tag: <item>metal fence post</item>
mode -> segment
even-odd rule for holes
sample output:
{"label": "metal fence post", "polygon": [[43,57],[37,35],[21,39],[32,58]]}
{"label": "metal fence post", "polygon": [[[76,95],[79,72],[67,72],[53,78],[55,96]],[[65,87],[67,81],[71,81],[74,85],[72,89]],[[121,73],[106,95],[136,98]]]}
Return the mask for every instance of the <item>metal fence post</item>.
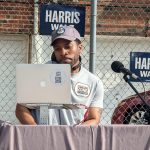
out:
{"label": "metal fence post", "polygon": [[95,68],[96,56],[95,58],[96,52],[96,25],[97,9],[97,0],[91,0],[91,19],[90,34],[90,54],[89,58],[90,56],[89,67],[90,72],[95,73]]}
{"label": "metal fence post", "polygon": [[34,34],[37,34],[38,32],[38,1],[40,0],[34,0]]}

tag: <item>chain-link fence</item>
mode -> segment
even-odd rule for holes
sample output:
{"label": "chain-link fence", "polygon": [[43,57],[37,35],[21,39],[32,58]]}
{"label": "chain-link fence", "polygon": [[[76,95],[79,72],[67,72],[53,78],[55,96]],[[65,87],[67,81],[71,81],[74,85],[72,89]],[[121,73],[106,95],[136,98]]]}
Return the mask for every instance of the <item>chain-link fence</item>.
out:
{"label": "chain-link fence", "polygon": [[[149,0],[128,0],[123,1],[115,0],[97,0],[97,38],[96,63],[95,73],[103,81],[105,89],[104,105],[104,109],[101,121],[102,124],[120,123],[132,123],[147,124],[147,108],[142,103],[140,99],[126,99],[129,96],[134,94],[133,90],[129,86],[123,79],[121,74],[114,73],[111,69],[111,65],[113,61],[118,60],[124,64],[126,68],[129,68],[130,56],[130,52],[150,52],[150,42],[149,38],[150,34],[149,30],[150,8],[150,4]],[[8,1],[10,0],[4,0],[0,2],[0,56],[0,120],[8,120],[14,123],[18,123],[15,117],[16,93],[15,82],[15,65],[19,63],[44,63],[49,60],[53,50],[50,44],[51,40],[50,36],[39,35],[39,17],[40,5],[45,4],[55,4],[55,8],[59,5],[76,6],[81,6],[86,7],[85,32],[87,34],[82,39],[84,47],[84,50],[82,54],[82,63],[87,69],[89,68],[90,42],[90,31],[91,9],[91,0],[85,0],[36,0],[37,1],[30,0],[26,1],[20,0]],[[139,82],[135,82],[133,83],[139,92],[144,92],[143,85]],[[148,82],[144,82],[145,90],[148,91],[150,87]],[[127,101],[120,103],[124,99]],[[149,99],[146,95],[145,99]],[[119,108],[117,107],[120,102]]]}

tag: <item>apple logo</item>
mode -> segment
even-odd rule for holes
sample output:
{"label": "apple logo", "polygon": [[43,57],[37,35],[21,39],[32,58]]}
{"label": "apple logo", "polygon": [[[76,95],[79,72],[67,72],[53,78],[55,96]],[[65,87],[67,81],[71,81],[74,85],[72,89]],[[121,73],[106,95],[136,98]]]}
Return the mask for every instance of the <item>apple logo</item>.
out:
{"label": "apple logo", "polygon": [[41,87],[46,87],[46,81],[41,81],[40,84]]}

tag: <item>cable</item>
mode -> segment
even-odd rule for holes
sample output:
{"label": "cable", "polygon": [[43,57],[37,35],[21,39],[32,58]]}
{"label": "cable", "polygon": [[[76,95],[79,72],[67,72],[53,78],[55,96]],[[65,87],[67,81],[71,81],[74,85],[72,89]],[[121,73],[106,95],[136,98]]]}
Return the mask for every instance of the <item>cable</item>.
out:
{"label": "cable", "polygon": [[[143,97],[145,101],[146,96],[146,92],[145,87],[141,79],[140,78],[136,79],[139,80],[143,87],[143,92],[144,90],[143,94],[144,93]],[[148,104],[147,103],[147,105],[148,105]]]}

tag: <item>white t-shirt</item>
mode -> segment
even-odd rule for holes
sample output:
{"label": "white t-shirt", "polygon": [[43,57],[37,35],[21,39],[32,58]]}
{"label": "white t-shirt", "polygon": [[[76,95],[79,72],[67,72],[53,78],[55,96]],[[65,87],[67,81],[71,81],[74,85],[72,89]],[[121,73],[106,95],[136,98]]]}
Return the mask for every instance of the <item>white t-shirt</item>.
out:
{"label": "white t-shirt", "polygon": [[[88,107],[96,107],[103,108],[103,102],[104,90],[102,81],[96,76],[95,75],[91,73],[83,67],[81,65],[81,70],[77,73],[72,75],[71,78],[71,101],[74,103],[78,104],[82,104]],[[49,124],[52,125],[72,125],[77,124],[84,119],[84,115],[86,111],[86,109],[72,109],[74,110],[68,109],[49,109]],[[37,108],[36,110],[32,110],[32,114],[38,124],[39,122],[39,111]]]}

